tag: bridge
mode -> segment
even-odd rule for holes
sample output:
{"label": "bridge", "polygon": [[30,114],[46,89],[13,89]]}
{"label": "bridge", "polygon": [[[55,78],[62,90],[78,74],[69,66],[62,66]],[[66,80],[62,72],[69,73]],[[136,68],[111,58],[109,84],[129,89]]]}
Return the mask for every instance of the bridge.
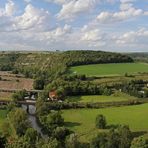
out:
{"label": "bridge", "polygon": [[5,105],[15,102],[13,103],[24,105],[35,105],[36,101],[29,100],[23,101],[17,101],[13,102],[15,101],[4,100],[0,100],[0,105]]}
{"label": "bridge", "polygon": [[36,101],[29,100],[23,101],[17,101],[13,102],[15,101],[4,100],[0,100],[0,105],[7,105],[14,102],[15,103],[21,105],[25,105],[26,106],[26,110],[28,114],[33,115],[35,114],[30,113],[29,110],[29,106],[34,106],[35,108],[35,105]]}

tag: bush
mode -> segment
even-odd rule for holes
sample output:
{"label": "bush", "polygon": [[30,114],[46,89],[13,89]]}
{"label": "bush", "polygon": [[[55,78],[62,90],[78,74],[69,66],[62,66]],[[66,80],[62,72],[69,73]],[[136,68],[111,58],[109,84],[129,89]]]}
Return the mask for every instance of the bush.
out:
{"label": "bush", "polygon": [[23,91],[19,91],[13,94],[12,97],[14,101],[19,101],[24,100],[24,98],[26,94],[26,90],[21,90]]}
{"label": "bush", "polygon": [[131,147],[129,148],[148,148],[148,139],[147,139],[142,136],[139,136],[141,137],[134,138],[131,144]]}
{"label": "bush", "polygon": [[16,69],[13,69],[12,72],[14,74],[18,74],[20,72]]}
{"label": "bush", "polygon": [[[90,144],[90,148],[130,148],[131,142],[131,135],[132,135],[130,130],[128,126],[120,126],[116,129],[112,129],[108,132],[101,132],[94,138],[92,140]],[[134,148],[147,148],[145,147],[131,147]]]}
{"label": "bush", "polygon": [[44,87],[44,80],[42,79],[35,79],[33,85],[34,90],[35,89],[42,90]]}
{"label": "bush", "polygon": [[65,147],[68,148],[82,148],[82,144],[79,142],[78,137],[77,135],[73,134],[71,134],[66,140],[66,142]]}
{"label": "bush", "polygon": [[54,131],[53,136],[59,141],[64,141],[66,137],[66,136],[70,134],[70,131],[64,127],[57,127]]}
{"label": "bush", "polygon": [[96,120],[96,127],[100,129],[105,129],[106,127],[106,120],[105,115],[104,117],[101,113],[100,115],[97,115]]}

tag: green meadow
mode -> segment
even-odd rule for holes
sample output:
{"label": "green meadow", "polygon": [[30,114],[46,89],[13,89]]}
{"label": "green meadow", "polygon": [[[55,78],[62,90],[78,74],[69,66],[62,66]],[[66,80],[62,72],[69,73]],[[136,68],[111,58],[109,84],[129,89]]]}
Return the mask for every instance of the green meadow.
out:
{"label": "green meadow", "polygon": [[120,96],[110,95],[112,96],[97,95],[83,96],[68,96],[66,99],[66,101],[71,102],[85,102],[83,103],[90,102],[94,103],[99,102],[117,102],[131,100],[136,99],[138,98],[130,96],[128,95],[124,94]]}
{"label": "green meadow", "polygon": [[148,72],[148,64],[144,63],[119,63],[117,64],[93,64],[89,65],[75,66],[70,68],[70,72],[74,74],[86,74],[88,76],[100,76],[105,75],[103,76],[112,75],[124,75],[125,73],[132,74],[136,74],[140,72]]}
{"label": "green meadow", "polygon": [[132,131],[148,131],[148,117],[147,119],[148,111],[148,104],[144,104],[140,105],[131,106],[121,107],[116,107],[100,109],[79,109],[63,110],[63,116],[65,120],[65,125],[72,130],[76,132],[82,141],[89,141],[95,134],[99,132],[99,130],[95,128],[95,119],[98,114],[102,114],[106,117],[108,125],[108,126],[121,124],[128,125]]}

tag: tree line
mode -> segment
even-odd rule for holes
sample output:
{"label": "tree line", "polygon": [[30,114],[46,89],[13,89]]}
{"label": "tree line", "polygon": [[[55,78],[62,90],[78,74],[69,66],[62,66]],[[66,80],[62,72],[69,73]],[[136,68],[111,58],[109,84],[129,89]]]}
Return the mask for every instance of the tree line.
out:
{"label": "tree line", "polygon": [[140,98],[147,98],[148,96],[148,90],[143,88],[146,87],[147,87],[148,81],[144,80],[130,80],[132,81],[120,84],[116,84],[113,86],[117,89],[120,89],[121,91],[130,95],[133,96]]}

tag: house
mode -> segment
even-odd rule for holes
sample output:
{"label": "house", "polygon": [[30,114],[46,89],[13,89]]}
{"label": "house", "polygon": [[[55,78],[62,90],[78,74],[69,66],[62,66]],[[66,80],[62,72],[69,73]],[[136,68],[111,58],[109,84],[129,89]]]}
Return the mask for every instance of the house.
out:
{"label": "house", "polygon": [[50,91],[49,94],[49,98],[53,101],[57,101],[58,99],[58,97],[56,91]]}
{"label": "house", "polygon": [[29,96],[25,96],[24,98],[25,100],[29,100],[31,98]]}
{"label": "house", "polygon": [[32,95],[31,98],[31,100],[36,100],[35,95]]}
{"label": "house", "polygon": [[145,94],[145,91],[142,90],[138,92],[142,93],[140,94]]}

